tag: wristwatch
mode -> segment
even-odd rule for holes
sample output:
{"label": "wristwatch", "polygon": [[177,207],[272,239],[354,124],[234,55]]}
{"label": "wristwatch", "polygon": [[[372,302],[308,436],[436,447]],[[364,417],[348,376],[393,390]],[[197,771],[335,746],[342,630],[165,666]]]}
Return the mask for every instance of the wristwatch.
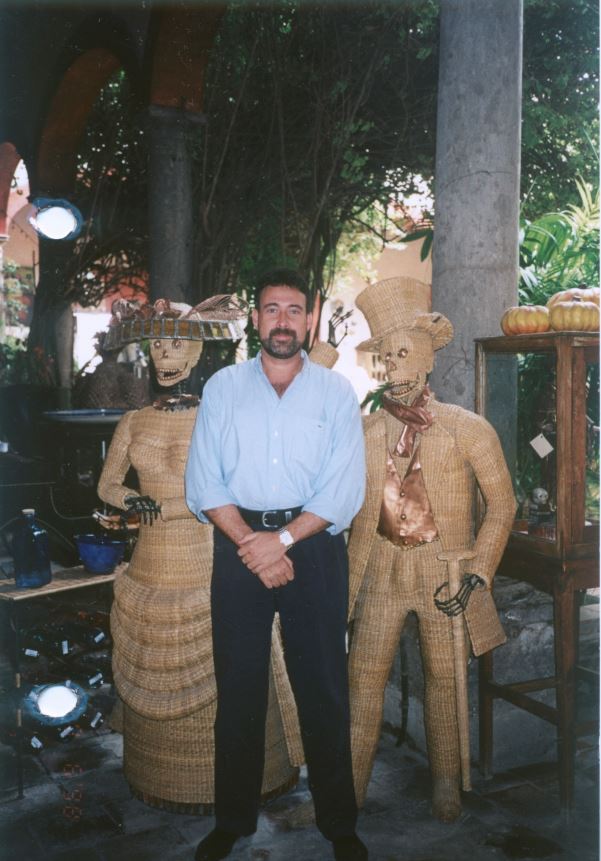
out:
{"label": "wristwatch", "polygon": [[294,540],[292,536],[286,528],[279,530],[278,534],[280,543],[288,550],[295,544]]}

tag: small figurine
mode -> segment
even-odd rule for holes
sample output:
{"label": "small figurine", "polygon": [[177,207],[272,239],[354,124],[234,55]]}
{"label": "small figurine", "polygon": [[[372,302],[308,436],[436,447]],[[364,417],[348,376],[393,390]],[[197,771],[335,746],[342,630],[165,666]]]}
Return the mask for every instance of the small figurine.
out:
{"label": "small figurine", "polygon": [[552,514],[551,508],[549,502],[549,494],[547,490],[541,487],[535,487],[531,493],[530,510],[530,515],[540,522],[551,519]]}

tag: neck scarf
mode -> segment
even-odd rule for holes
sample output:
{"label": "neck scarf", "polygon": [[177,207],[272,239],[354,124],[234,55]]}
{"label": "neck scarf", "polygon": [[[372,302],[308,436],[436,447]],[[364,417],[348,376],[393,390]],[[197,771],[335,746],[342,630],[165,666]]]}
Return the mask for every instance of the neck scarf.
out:
{"label": "neck scarf", "polygon": [[402,457],[410,457],[413,451],[415,436],[418,431],[422,433],[430,428],[434,420],[434,416],[426,408],[432,394],[427,383],[412,405],[407,405],[384,394],[382,402],[383,408],[404,425],[399,439],[395,448],[395,452]]}

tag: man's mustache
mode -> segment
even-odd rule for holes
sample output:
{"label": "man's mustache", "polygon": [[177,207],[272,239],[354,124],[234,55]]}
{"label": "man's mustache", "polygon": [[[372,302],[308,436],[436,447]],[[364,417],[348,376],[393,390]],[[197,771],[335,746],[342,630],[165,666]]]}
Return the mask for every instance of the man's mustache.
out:
{"label": "man's mustache", "polygon": [[270,338],[276,336],[281,335],[293,337],[296,337],[296,333],[292,330],[287,329],[282,327],[277,327],[270,331],[269,336]]}

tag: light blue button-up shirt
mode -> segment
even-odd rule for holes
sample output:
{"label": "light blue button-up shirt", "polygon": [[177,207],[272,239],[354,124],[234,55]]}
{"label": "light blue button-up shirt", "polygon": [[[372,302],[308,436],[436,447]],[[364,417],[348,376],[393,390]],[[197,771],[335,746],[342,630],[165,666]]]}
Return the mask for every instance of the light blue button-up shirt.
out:
{"label": "light blue button-up shirt", "polygon": [[285,509],[299,506],[331,523],[328,531],[335,534],[347,527],[363,502],[365,487],[365,463],[362,427],[357,397],[349,382],[339,374],[311,362],[303,351],[303,367],[280,399],[264,372],[260,356],[241,364],[226,367],[213,376],[205,386],[192,437],[185,476],[186,500],[189,508],[203,523],[208,521],[203,511],[231,504],[253,510]]}

